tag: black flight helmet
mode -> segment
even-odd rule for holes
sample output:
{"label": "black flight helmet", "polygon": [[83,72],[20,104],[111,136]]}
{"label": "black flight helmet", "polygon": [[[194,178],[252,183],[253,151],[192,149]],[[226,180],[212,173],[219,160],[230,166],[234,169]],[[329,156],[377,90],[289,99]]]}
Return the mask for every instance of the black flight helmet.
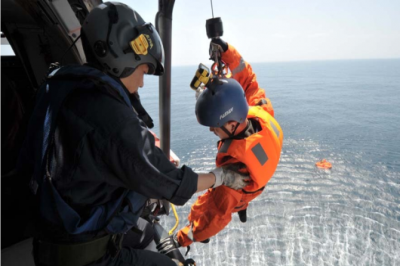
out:
{"label": "black flight helmet", "polygon": [[150,67],[148,74],[162,75],[164,71],[164,49],[159,34],[151,23],[146,23],[138,13],[127,5],[116,2],[107,2],[99,5],[90,12],[83,23],[82,29],[96,58],[108,73],[119,78],[123,78],[131,75],[139,65],[146,64]]}
{"label": "black flight helmet", "polygon": [[246,100],[244,91],[240,84],[236,80],[229,78],[215,78],[207,84],[205,90],[200,95],[196,103],[195,111],[198,122],[202,125],[210,127],[222,127],[226,123],[230,121],[235,121],[239,123],[244,122],[247,116],[249,108]]}

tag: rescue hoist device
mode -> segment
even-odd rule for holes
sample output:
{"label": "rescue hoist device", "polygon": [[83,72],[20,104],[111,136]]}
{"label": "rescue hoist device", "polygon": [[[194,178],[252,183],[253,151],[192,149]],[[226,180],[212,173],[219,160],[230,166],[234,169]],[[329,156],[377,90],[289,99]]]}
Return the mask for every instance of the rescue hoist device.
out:
{"label": "rescue hoist device", "polygon": [[[211,66],[211,72],[208,67],[201,63],[199,65],[194,77],[191,82],[190,87],[194,90],[196,90],[203,84],[205,87],[210,81],[217,80],[217,78],[227,78],[232,77],[227,65],[221,58],[221,54],[223,51],[220,45],[212,42],[210,44],[209,52],[210,60],[215,61]],[[217,39],[223,36],[223,24],[221,18],[219,17],[214,18],[213,7],[211,2],[212,14],[213,18],[206,20],[206,31],[208,39]]]}
{"label": "rescue hoist device", "polygon": [[[211,67],[212,75],[220,77],[226,77],[228,74],[228,68],[224,61],[221,60],[221,53],[223,52],[221,46],[215,43],[211,42],[209,50],[210,60],[213,60],[214,62]],[[221,18],[217,17],[218,18],[213,18],[206,20],[206,29],[207,35],[209,39],[216,39],[220,38],[223,34],[223,26]]]}

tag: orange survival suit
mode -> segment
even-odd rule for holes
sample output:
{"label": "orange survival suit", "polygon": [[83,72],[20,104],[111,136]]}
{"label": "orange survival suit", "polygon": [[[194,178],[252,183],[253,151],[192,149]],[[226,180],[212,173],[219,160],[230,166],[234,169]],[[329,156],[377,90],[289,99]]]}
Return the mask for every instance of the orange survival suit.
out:
{"label": "orange survival suit", "polygon": [[249,136],[242,139],[223,139],[218,144],[218,152],[216,160],[217,167],[228,165],[240,165],[245,166],[239,171],[249,173],[251,180],[244,189],[236,190],[223,186],[208,190],[205,194],[201,195],[192,206],[188,217],[189,225],[180,230],[177,234],[178,243],[182,246],[187,246],[196,241],[203,241],[215,235],[225,227],[231,220],[231,213],[246,209],[250,201],[259,196],[275,171],[279,161],[283,138],[283,133],[277,121],[273,118],[274,114],[273,108],[263,89],[259,88],[258,83],[250,65],[245,61],[233,46],[228,45],[228,50],[222,54],[222,59],[229,67],[232,73],[232,78],[237,80],[245,91],[246,98],[250,108],[247,116],[247,120],[256,120],[259,124],[261,129]]}

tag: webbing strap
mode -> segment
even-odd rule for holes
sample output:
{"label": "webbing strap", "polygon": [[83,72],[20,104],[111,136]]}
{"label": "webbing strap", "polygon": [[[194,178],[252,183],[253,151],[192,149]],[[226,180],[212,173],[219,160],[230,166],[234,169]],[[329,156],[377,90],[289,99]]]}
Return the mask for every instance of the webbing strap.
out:
{"label": "webbing strap", "polygon": [[218,149],[218,153],[227,153],[228,150],[233,140],[231,139],[227,139],[223,140],[223,142],[219,150]]}
{"label": "webbing strap", "polygon": [[40,264],[56,266],[83,266],[98,260],[106,254],[111,235],[106,236],[89,242],[74,244],[56,244],[39,241],[38,244],[37,258]]}

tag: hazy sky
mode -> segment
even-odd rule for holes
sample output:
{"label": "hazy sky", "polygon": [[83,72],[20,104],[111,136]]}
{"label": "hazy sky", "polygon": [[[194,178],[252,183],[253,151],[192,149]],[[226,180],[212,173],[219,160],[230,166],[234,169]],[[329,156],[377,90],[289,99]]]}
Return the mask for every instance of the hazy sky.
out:
{"label": "hazy sky", "polygon": [[[214,16],[222,18],[224,29],[223,39],[236,47],[247,61],[252,62],[339,59],[390,58],[400,58],[400,0],[246,0],[213,0]],[[208,51],[209,41],[206,34],[205,21],[212,17],[210,0],[175,0],[173,23],[172,65],[196,65],[201,62],[208,64]],[[124,2],[140,13],[145,20],[154,23],[155,15],[158,9],[158,0],[129,0]]]}
{"label": "hazy sky", "polygon": [[[400,58],[400,0],[246,0],[213,0],[214,16],[222,18],[224,29],[223,39],[236,47],[247,61],[252,62],[306,60],[382,58]],[[209,41],[206,34],[205,21],[212,17],[210,0],[175,0],[173,26],[173,44],[172,65],[195,65],[201,62],[208,63],[208,49]],[[158,0],[147,1],[123,1],[139,12],[147,20],[153,22],[158,6]]]}

